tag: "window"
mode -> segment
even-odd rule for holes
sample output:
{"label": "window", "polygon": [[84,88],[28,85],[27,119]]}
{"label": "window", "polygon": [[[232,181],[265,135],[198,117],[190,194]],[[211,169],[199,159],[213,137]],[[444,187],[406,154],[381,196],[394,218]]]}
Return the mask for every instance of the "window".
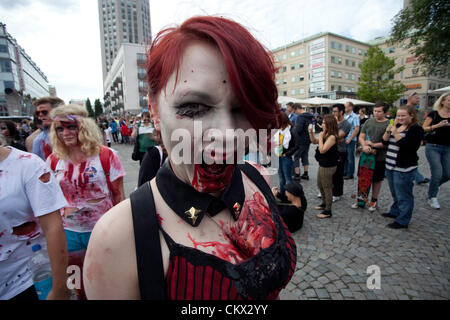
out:
{"label": "window", "polygon": [[418,68],[414,68],[416,69],[412,69],[412,75],[417,75],[419,70]]}
{"label": "window", "polygon": [[12,81],[4,81],[4,88],[14,89],[14,82]]}
{"label": "window", "polygon": [[354,66],[356,65],[355,61],[347,59],[345,61],[346,66],[356,67]]}
{"label": "window", "polygon": [[337,64],[342,64],[342,58],[339,57],[331,56],[331,62]]}
{"label": "window", "polygon": [[337,42],[332,41],[331,44],[331,48],[333,49],[340,50],[341,52],[342,48],[342,44]]}
{"label": "window", "polygon": [[305,89],[304,88],[300,88],[299,90],[299,94],[304,94],[305,93]]}
{"label": "window", "polygon": [[4,52],[7,53],[8,51],[8,46],[4,44],[0,44],[0,52]]}
{"label": "window", "polygon": [[394,53],[395,51],[395,47],[391,47],[388,49],[388,53]]}
{"label": "window", "polygon": [[283,79],[282,82],[282,84],[287,84],[287,79]]}
{"label": "window", "polygon": [[331,77],[334,78],[342,78],[342,73],[337,71],[331,71]]}
{"label": "window", "polygon": [[292,77],[291,80],[291,82],[296,82],[296,77]]}
{"label": "window", "polygon": [[282,67],[282,72],[286,72],[287,71],[287,67],[285,66]]}
{"label": "window", "polygon": [[291,51],[290,54],[291,58],[292,57],[296,56],[296,52],[295,51]]}
{"label": "window", "polygon": [[346,79],[349,80],[355,80],[355,75],[350,73],[346,73],[345,76]]}
{"label": "window", "polygon": [[296,64],[291,64],[290,68],[291,70],[295,70],[296,68]]}
{"label": "window", "polygon": [[299,63],[298,67],[301,68],[305,67],[304,66],[304,64],[303,63]]}
{"label": "window", "polygon": [[1,61],[0,59],[0,72],[12,72],[11,63],[9,60],[2,59]]}
{"label": "window", "polygon": [[291,95],[295,95],[296,94],[296,90],[294,89],[292,90],[291,91]]}
{"label": "window", "polygon": [[304,81],[304,76],[300,76],[299,79],[299,81]]}
{"label": "window", "polygon": [[298,51],[298,55],[302,55],[304,53],[304,49],[302,48],[301,47]]}

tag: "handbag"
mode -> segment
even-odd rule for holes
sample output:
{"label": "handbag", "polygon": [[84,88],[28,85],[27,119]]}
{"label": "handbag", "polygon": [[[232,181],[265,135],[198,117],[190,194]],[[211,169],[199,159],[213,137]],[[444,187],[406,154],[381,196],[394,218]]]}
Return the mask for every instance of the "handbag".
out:
{"label": "handbag", "polygon": [[[131,156],[132,160],[136,161],[141,160],[141,154],[139,150],[140,149],[139,142],[139,133],[136,137],[133,151]],[[139,132],[139,126],[138,128],[138,134]]]}

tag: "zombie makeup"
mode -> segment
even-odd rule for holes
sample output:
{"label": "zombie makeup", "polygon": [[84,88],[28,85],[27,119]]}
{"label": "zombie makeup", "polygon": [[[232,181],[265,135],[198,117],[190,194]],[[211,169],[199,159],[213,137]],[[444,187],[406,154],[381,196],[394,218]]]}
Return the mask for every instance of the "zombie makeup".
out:
{"label": "zombie makeup", "polygon": [[[226,145],[234,145],[235,136],[228,134],[227,130],[243,129],[244,131],[252,127],[245,117],[235,96],[230,83],[223,58],[219,50],[212,45],[197,41],[191,43],[186,49],[177,75],[175,70],[170,77],[165,88],[161,90],[157,100],[157,106],[154,108],[156,119],[160,124],[161,135],[168,152],[169,157],[172,161],[172,152],[180,141],[180,139],[174,139],[172,135],[177,129],[182,129],[184,133],[181,139],[188,140],[190,148],[190,154],[183,163],[177,164],[171,161],[172,168],[177,176],[183,181],[190,184],[197,190],[201,192],[213,193],[222,191],[228,185],[235,166],[235,162],[231,164],[216,160],[227,158],[234,150],[227,150]],[[215,160],[207,163],[204,161],[205,149],[212,143],[209,134],[213,130],[221,135],[221,142],[213,153],[209,153]],[[201,123],[201,132],[196,132],[194,125],[199,122]]]}
{"label": "zombie makeup", "polygon": [[55,130],[60,140],[62,140],[65,145],[68,146],[73,146],[78,144],[78,134],[79,130],[78,125],[76,121],[57,121],[55,124]]}

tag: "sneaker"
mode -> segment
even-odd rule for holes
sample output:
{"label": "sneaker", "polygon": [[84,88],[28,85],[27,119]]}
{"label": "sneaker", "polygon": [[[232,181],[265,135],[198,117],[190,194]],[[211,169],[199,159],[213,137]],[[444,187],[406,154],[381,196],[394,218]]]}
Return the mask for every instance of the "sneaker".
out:
{"label": "sneaker", "polygon": [[352,209],[356,209],[359,208],[358,203],[356,202],[352,204],[351,207]]}
{"label": "sneaker", "polygon": [[344,180],[350,180],[355,178],[352,176],[344,176]]}
{"label": "sneaker", "polygon": [[386,227],[393,229],[397,229],[408,228],[408,226],[406,225],[402,225],[398,223],[395,220],[394,222],[387,225]]}
{"label": "sneaker", "polygon": [[323,197],[322,196],[320,192],[319,192],[317,196],[319,198]]}
{"label": "sneaker", "polygon": [[293,179],[296,181],[300,181],[301,179],[300,175],[298,174],[294,174]]}
{"label": "sneaker", "polygon": [[307,174],[303,174],[301,177],[301,179],[308,180],[309,180],[309,175]]}
{"label": "sneaker", "polygon": [[377,202],[370,202],[369,205],[368,210],[371,212],[376,211],[378,208]]}
{"label": "sneaker", "polygon": [[398,217],[396,216],[395,216],[389,213],[384,213],[380,215],[387,218],[394,218],[394,219]]}
{"label": "sneaker", "polygon": [[342,197],[337,196],[333,196],[332,201],[333,202],[339,201],[341,198]]}
{"label": "sneaker", "polygon": [[431,181],[430,180],[429,178],[426,178],[422,181],[417,183],[418,185],[425,184]]}
{"label": "sneaker", "polygon": [[429,204],[431,208],[436,209],[440,209],[440,205],[436,197],[428,199],[428,204]]}

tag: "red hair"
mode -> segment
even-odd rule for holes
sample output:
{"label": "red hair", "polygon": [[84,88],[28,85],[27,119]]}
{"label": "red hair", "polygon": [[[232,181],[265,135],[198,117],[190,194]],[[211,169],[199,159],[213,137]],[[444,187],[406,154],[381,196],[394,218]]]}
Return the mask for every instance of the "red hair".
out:
{"label": "red hair", "polygon": [[177,69],[177,81],[180,61],[188,44],[193,40],[200,40],[215,45],[220,51],[224,59],[227,71],[233,91],[241,105],[246,117],[255,129],[269,129],[278,127],[278,118],[280,111],[277,102],[278,93],[275,83],[275,68],[272,55],[241,25],[228,19],[209,16],[188,18],[181,26],[164,29],[157,34],[147,54],[147,76],[150,101],[155,101],[157,95],[166,85],[169,78],[173,71]]}

